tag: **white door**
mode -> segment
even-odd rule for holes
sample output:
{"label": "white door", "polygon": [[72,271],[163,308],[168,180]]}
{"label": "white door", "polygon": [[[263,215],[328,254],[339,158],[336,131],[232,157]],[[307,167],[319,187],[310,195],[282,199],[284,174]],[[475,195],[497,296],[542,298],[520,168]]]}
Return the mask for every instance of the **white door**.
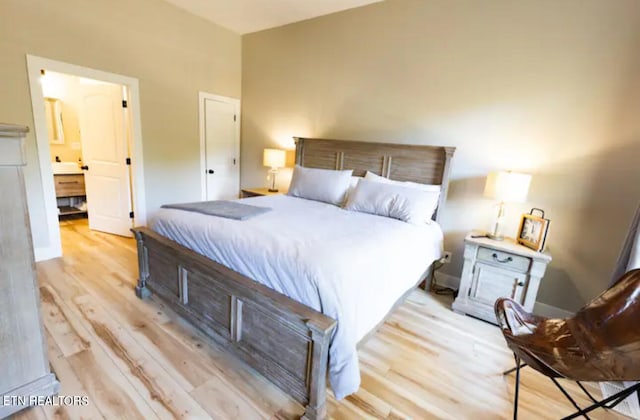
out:
{"label": "white door", "polygon": [[130,217],[131,203],[128,165],[126,165],[127,151],[125,129],[122,86],[114,84],[100,83],[82,85],[80,120],[81,137],[88,211],[89,225],[90,229],[125,236],[131,236],[132,218]]}
{"label": "white door", "polygon": [[238,107],[236,99],[209,96],[211,97],[202,97],[200,106],[204,108],[201,113],[203,117],[204,141],[206,200],[231,199],[239,198],[239,142],[237,129],[239,122],[237,116]]}

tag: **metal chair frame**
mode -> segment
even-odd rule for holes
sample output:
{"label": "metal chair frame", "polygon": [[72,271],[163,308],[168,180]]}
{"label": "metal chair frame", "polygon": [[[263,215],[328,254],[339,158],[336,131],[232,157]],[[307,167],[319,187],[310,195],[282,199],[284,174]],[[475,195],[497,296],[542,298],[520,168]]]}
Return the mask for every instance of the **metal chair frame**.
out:
{"label": "metal chair frame", "polygon": [[[588,413],[598,408],[611,409],[616,406],[637,391],[640,400],[640,382],[637,383],[611,396],[599,401],[595,399],[589,391],[584,387],[580,381],[575,381],[581,389],[593,403],[589,406],[583,409],[576,402],[555,378],[551,377],[549,378],[578,411],[568,416],[562,418],[562,420],[570,420],[582,416],[587,419],[590,420]],[[515,371],[516,375],[514,397],[514,412],[513,419],[517,420],[520,376],[520,372],[521,368],[526,367],[527,363],[521,363],[520,357],[514,354],[516,366],[503,372],[503,377]]]}

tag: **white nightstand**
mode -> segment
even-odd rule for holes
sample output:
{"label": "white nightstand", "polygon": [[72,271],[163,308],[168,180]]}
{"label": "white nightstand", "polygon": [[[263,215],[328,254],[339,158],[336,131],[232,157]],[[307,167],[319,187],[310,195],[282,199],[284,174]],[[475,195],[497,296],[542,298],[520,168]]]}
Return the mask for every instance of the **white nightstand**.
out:
{"label": "white nightstand", "polygon": [[260,196],[266,196],[280,194],[287,194],[287,189],[281,189],[276,192],[272,192],[267,188],[242,188],[241,191],[241,198],[246,198]]}
{"label": "white nightstand", "polygon": [[493,306],[496,300],[501,297],[509,297],[519,302],[529,311],[533,309],[541,280],[551,259],[551,255],[546,252],[536,252],[517,243],[512,239],[506,238],[502,241],[497,241],[486,238],[472,238],[473,235],[482,235],[478,232],[471,232],[465,239],[464,263],[458,295],[452,306],[455,312],[471,315],[496,324]]}

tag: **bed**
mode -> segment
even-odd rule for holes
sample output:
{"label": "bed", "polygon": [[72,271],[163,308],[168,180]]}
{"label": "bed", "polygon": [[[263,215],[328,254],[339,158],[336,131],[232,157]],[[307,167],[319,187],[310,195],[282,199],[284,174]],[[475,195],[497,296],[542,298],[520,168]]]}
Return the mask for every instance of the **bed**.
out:
{"label": "bed", "polygon": [[[154,292],[175,310],[305,406],[305,419],[325,417],[326,380],[327,372],[337,399],[357,390],[359,379],[356,345],[366,339],[425,274],[425,270],[441,253],[442,234],[437,222],[420,227],[383,217],[348,211],[332,205],[283,195],[245,199],[241,202],[272,208],[271,212],[243,222],[210,216],[169,209],[160,210],[152,229],[136,227],[140,273],[136,294],[143,298]],[[370,171],[392,179],[442,185],[436,219],[447,192],[449,167],[454,148],[296,138],[296,163],[304,167],[330,169],[353,169],[356,177]],[[399,247],[406,251],[394,253]]]}

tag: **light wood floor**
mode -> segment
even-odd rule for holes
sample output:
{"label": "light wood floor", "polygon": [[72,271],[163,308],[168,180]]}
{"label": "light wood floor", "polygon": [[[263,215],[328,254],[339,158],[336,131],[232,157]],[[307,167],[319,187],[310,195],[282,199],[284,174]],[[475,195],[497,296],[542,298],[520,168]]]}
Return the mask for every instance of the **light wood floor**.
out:
{"label": "light wood floor", "polygon": [[[296,418],[304,410],[283,393],[228,354],[168,309],[156,297],[141,302],[133,293],[137,273],[134,240],[90,231],[85,221],[63,222],[62,232],[64,257],[37,264],[43,314],[52,369],[62,383],[61,395],[89,395],[89,405],[82,407],[38,407],[22,411],[17,418],[169,418],[176,417],[229,419]],[[450,298],[435,297],[417,289],[381,329],[359,351],[362,385],[357,393],[340,402],[329,397],[329,414],[334,419],[379,418],[444,418],[461,419],[510,418],[512,414],[513,377],[503,377],[500,372],[512,366],[513,360],[497,328],[475,319],[454,314],[450,309]],[[549,380],[526,368],[522,375],[520,418],[558,418],[573,411]],[[623,418],[614,414],[600,411],[593,418]],[[569,387],[577,395],[576,387]]]}

